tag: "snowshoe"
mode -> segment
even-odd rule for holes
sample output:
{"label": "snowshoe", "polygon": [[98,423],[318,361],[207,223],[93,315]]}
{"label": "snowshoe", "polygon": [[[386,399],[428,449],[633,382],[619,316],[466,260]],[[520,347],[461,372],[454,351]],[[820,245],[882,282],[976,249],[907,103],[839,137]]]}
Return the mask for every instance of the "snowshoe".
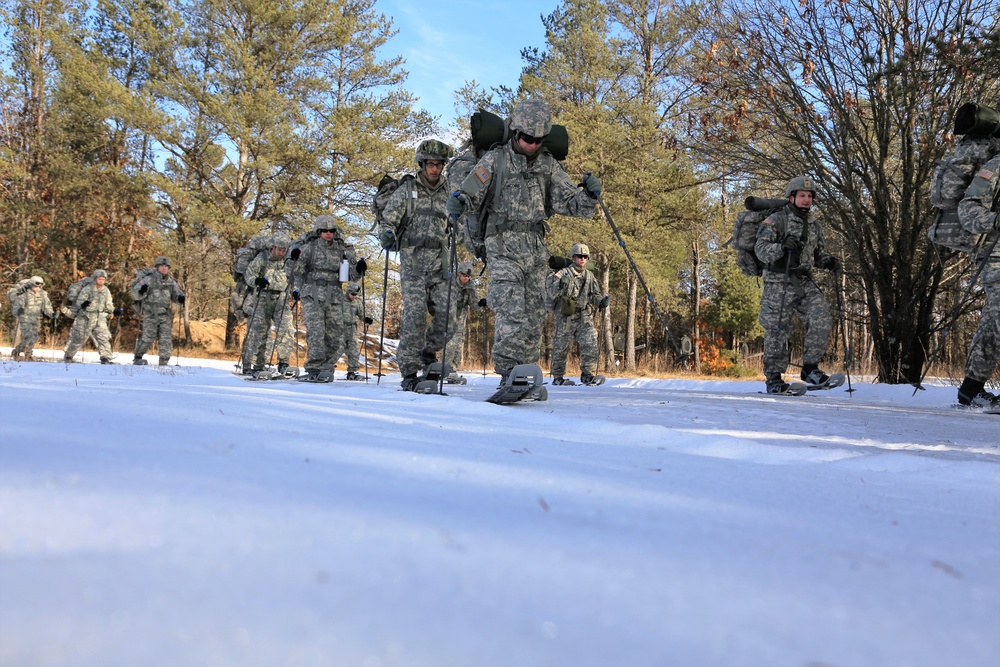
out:
{"label": "snowshoe", "polygon": [[765,392],[760,392],[768,395],[783,396],[801,396],[806,394],[808,390],[808,385],[803,382],[797,382],[787,383],[783,382],[775,383],[768,382]]}
{"label": "snowshoe", "polygon": [[593,375],[588,374],[581,376],[581,384],[588,386],[597,386],[603,384],[606,380],[606,376],[602,375]]}
{"label": "snowshoe", "polygon": [[467,384],[467,379],[463,376],[458,375],[456,371],[452,371],[446,376],[445,381],[448,384],[454,384],[463,385]]}
{"label": "snowshoe", "polygon": [[364,380],[364,377],[358,373],[354,371],[348,371],[345,380],[352,381],[357,381]]}
{"label": "snowshoe", "polygon": [[133,364],[134,365],[141,366],[148,365],[148,361],[141,357],[134,357]]}
{"label": "snowshoe", "polygon": [[416,377],[417,382],[412,390],[418,393],[439,393],[440,384],[442,377],[446,378],[452,371],[451,367],[442,362],[433,362],[426,367],[421,375]]}
{"label": "snowshoe", "polygon": [[302,382],[319,383],[328,383],[334,381],[334,371],[328,368],[324,368],[317,371],[310,371],[302,375],[297,375],[295,379]]}
{"label": "snowshoe", "polygon": [[247,377],[248,380],[253,381],[266,381],[280,377],[276,369],[268,368],[252,371],[251,375]]}
{"label": "snowshoe", "polygon": [[844,384],[846,380],[845,374],[841,373],[835,373],[826,377],[824,373],[825,380],[817,384],[806,382],[807,390],[811,391],[818,390],[829,390],[840,386]]}
{"label": "snowshoe", "polygon": [[497,391],[486,400],[496,404],[506,404],[524,401],[547,401],[547,390],[544,386],[543,381],[544,376],[540,367],[533,364],[523,364],[516,366],[505,375],[504,382]]}
{"label": "snowshoe", "polygon": [[575,381],[561,377],[555,377],[552,381],[552,385],[559,386],[574,386],[576,385]]}

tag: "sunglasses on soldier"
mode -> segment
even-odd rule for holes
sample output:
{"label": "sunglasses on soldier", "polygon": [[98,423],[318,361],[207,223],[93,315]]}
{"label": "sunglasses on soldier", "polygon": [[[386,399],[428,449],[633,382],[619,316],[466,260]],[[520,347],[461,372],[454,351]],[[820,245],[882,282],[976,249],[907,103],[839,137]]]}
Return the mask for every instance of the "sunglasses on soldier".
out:
{"label": "sunglasses on soldier", "polygon": [[321,229],[317,230],[319,233],[333,233],[335,229],[329,228],[325,229]]}
{"label": "sunglasses on soldier", "polygon": [[536,137],[520,132],[518,134],[518,138],[525,143],[535,145],[542,143],[544,138],[542,137]]}

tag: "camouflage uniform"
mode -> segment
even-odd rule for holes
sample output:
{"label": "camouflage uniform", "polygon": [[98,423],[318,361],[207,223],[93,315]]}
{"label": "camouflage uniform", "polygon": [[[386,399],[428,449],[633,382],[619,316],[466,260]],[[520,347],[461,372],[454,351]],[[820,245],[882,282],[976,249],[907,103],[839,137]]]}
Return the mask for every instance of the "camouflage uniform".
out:
{"label": "camouflage uniform", "polygon": [[[93,338],[102,363],[110,363],[112,355],[110,332],[107,325],[107,318],[115,312],[111,292],[106,286],[98,287],[96,282],[82,287],[75,301],[73,308],[75,315],[75,320],[64,355],[64,361],[72,362],[76,352],[85,344],[88,338]],[[99,269],[92,274],[95,279],[100,276],[106,277],[106,272]],[[88,303],[86,307],[82,307],[84,303]]]}
{"label": "camouflage uniform", "polygon": [[593,314],[601,299],[601,289],[592,272],[575,264],[559,271],[559,296],[554,307],[554,330],[552,342],[552,352],[551,375],[555,378],[562,378],[565,373],[567,356],[571,342],[575,338],[579,346],[581,362],[581,378],[595,375],[598,358],[598,342],[596,329],[593,320]]}
{"label": "camouflage uniform", "polygon": [[[351,283],[345,293],[345,299],[342,305],[342,317],[344,337],[343,343],[346,353],[348,379],[353,379],[351,375],[357,373],[359,366],[359,349],[357,331],[357,323],[365,324],[364,302],[357,296],[360,292],[360,286],[356,283]],[[354,298],[350,298],[353,293]]]}
{"label": "camouflage uniform", "polygon": [[[543,302],[544,282],[549,254],[545,242],[549,215],[556,214],[585,218],[591,218],[596,210],[596,199],[572,182],[560,163],[542,147],[529,158],[523,151],[516,134],[509,142],[486,153],[463,183],[459,195],[465,211],[479,211],[484,204],[490,212],[485,231],[486,259],[490,274],[487,295],[489,305],[496,315],[493,357],[495,371],[505,377],[516,364],[537,364],[545,311]],[[551,130],[551,115],[544,103],[533,98],[521,103],[515,113],[538,116],[536,126],[549,128],[534,135],[539,137]],[[495,191],[494,177],[501,183],[499,194]]]}
{"label": "camouflage uniform", "polygon": [[[244,370],[261,370],[272,352],[276,348],[279,367],[287,365],[295,344],[291,310],[288,300],[288,275],[286,271],[284,254],[279,255],[273,250],[261,252],[251,261],[243,278],[251,295],[245,300],[243,308],[249,320],[243,352],[242,364]],[[276,238],[277,248],[287,249],[288,240]],[[275,332],[274,342],[268,346],[272,324]],[[260,279],[267,280],[266,285],[258,287],[256,283]]]}
{"label": "camouflage uniform", "polygon": [[[453,370],[457,369],[462,356],[466,331],[468,313],[474,305],[478,304],[479,298],[474,282],[471,278],[472,266],[471,262],[463,262],[459,267],[453,282],[451,300],[452,305],[449,329],[452,334],[448,340],[445,361]],[[469,275],[470,279],[463,285],[460,279],[460,274]]]}
{"label": "camouflage uniform", "polygon": [[354,248],[344,240],[333,215],[320,215],[316,221],[313,229],[334,229],[333,238],[327,241],[318,236],[303,245],[293,270],[294,289],[299,294],[302,301],[308,348],[308,358],[304,367],[306,372],[312,374],[322,371],[326,367],[333,368],[343,352],[343,328],[342,305],[345,300],[340,279],[340,268],[342,261],[346,259],[350,268],[349,280],[357,280],[360,276],[356,268],[357,261]]}
{"label": "camouflage uniform", "polygon": [[[141,362],[143,356],[155,340],[158,342],[159,365],[167,365],[172,354],[172,334],[173,316],[171,304],[181,302],[184,295],[173,277],[159,272],[158,267],[162,265],[169,267],[169,260],[165,257],[159,257],[156,262],[154,269],[131,287],[132,300],[141,302],[142,330],[140,339],[136,341],[134,357],[137,362]],[[141,292],[143,285],[147,290]]]}
{"label": "camouflage uniform", "polygon": [[42,289],[43,279],[37,276],[33,276],[28,284],[23,284],[13,289],[15,296],[11,303],[14,314],[17,318],[20,340],[11,353],[12,359],[17,360],[20,354],[24,354],[26,360],[31,360],[33,356],[33,348],[39,339],[41,318],[43,314],[47,317],[54,318],[55,314],[46,291]]}
{"label": "camouflage uniform", "polygon": [[[792,314],[797,313],[805,329],[803,365],[817,365],[825,354],[832,325],[829,305],[811,273],[827,259],[824,231],[818,220],[819,216],[815,208],[810,209],[805,220],[799,214],[790,203],[767,218],[758,227],[755,254],[765,265],[763,273],[764,283],[759,320],[765,332],[763,363],[765,375],[770,377],[784,373],[789,363],[788,339],[792,329]],[[789,253],[783,246],[783,241],[789,234],[802,240],[801,252]],[[791,264],[786,276],[786,264],[789,260]]]}
{"label": "camouflage uniform", "polygon": [[[396,239],[399,252],[402,305],[397,361],[403,378],[412,376],[434,360],[443,346],[447,321],[446,303],[448,266],[450,261],[448,222],[444,206],[449,195],[444,178],[439,178],[437,184],[429,184],[421,171],[416,177],[398,188],[390,198],[383,213],[383,230],[391,229]],[[428,326],[428,314],[431,320]]]}
{"label": "camouflage uniform", "polygon": [[980,320],[968,353],[964,382],[959,395],[960,402],[967,404],[981,392],[985,384],[992,376],[1000,359],[1000,243],[996,242],[1000,234],[1000,222],[995,206],[1000,193],[1000,155],[994,155],[976,174],[958,208],[961,224],[966,231],[985,235],[975,260],[983,265],[979,280],[984,287],[985,301]]}

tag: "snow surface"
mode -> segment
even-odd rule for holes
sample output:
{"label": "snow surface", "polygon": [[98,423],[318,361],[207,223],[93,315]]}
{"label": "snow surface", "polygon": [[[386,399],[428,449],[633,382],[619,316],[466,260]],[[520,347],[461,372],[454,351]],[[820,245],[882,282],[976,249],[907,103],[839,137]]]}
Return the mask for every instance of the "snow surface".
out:
{"label": "snow surface", "polygon": [[447,397],[398,392],[399,375],[358,383],[247,382],[229,372],[231,363],[186,359],[171,367],[0,362],[0,665],[8,666],[519,666],[997,666],[1000,650],[1000,417],[954,410],[955,387],[934,386],[911,397],[912,387],[857,383],[852,397],[841,389],[795,398],[761,396],[762,382],[613,379],[601,387],[551,387],[548,402],[503,407],[482,402],[496,387],[497,377],[467,372],[468,386],[446,386]]}

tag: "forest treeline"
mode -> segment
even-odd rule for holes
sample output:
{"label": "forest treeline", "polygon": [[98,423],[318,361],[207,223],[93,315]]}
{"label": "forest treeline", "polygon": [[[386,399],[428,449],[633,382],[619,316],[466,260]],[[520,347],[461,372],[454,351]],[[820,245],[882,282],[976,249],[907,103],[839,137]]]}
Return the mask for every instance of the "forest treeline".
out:
{"label": "forest treeline", "polygon": [[[687,334],[697,341],[701,371],[738,372],[740,357],[759,342],[757,281],[742,275],[726,242],[745,196],[780,196],[789,178],[810,173],[816,180],[832,249],[844,262],[842,285],[823,284],[842,293],[832,355],[868,359],[882,383],[915,382],[938,342],[945,362],[962,358],[979,310],[976,298],[959,303],[972,274],[968,260],[927,244],[926,231],[934,215],[928,192],[935,163],[953,144],[953,112],[966,101],[1000,104],[1000,21],[994,0],[820,2],[815,0],[708,0],[704,2],[566,0],[542,20],[547,34],[542,47],[509,46],[522,52],[523,70],[516,88],[471,80],[455,92],[455,118],[432,118],[407,90],[406,62],[391,55],[396,28],[374,0],[2,0],[3,33],[0,37],[0,283],[40,274],[56,299],[76,279],[104,267],[119,300],[137,269],[166,253],[186,294],[183,321],[227,317],[236,251],[254,235],[282,230],[298,236],[321,212],[339,215],[351,240],[373,266],[385,261],[370,233],[372,196],[383,175],[414,171],[412,147],[425,136],[467,139],[469,115],[480,107],[503,115],[528,94],[544,97],[572,138],[566,169],[575,177],[591,170],[604,180],[606,212],[589,221],[553,219],[549,250],[565,255],[573,242],[585,240],[611,303],[602,326],[606,349],[620,328],[625,368],[635,368],[642,354],[672,354],[672,342]],[[382,299],[382,270],[366,276],[366,295]],[[388,313],[398,313],[398,287],[390,270]],[[941,330],[957,306],[962,314],[945,337]],[[639,281],[621,246],[625,244],[643,281]]]}

